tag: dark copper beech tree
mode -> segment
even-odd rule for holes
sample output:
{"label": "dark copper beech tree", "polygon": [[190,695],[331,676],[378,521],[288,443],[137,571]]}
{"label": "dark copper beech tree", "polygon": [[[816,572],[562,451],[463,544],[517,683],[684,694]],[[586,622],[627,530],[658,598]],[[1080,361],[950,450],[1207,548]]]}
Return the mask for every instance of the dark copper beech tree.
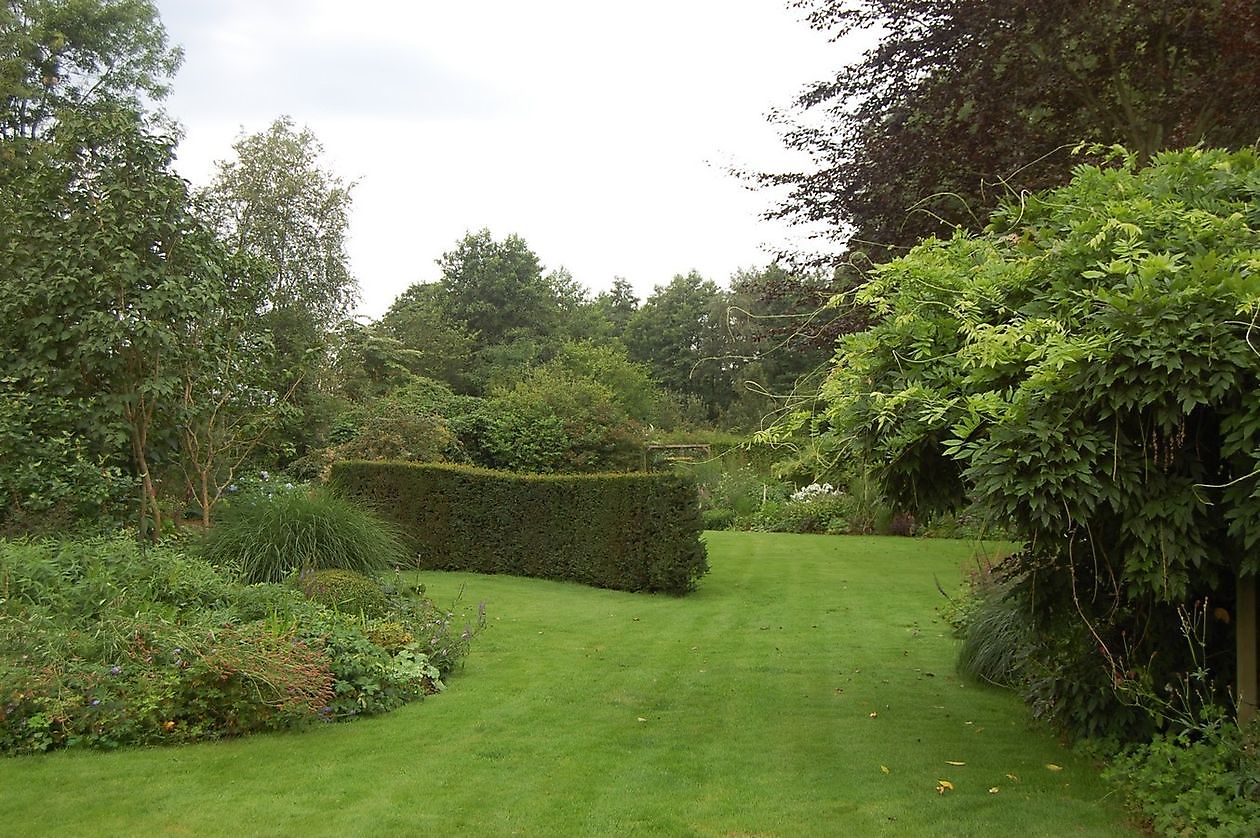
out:
{"label": "dark copper beech tree", "polygon": [[838,38],[882,29],[882,39],[858,61],[805,89],[790,107],[773,115],[784,124],[786,145],[807,153],[814,163],[804,171],[760,173],[755,181],[783,192],[771,216],[820,225],[824,237],[881,262],[930,234],[948,234],[953,227],[980,228],[1002,196],[1067,182],[1071,149],[1082,141],[1122,144],[1145,160],[1158,150],[1197,144],[1238,148],[1260,139],[1260,3],[1255,0],[796,0],[811,25]]}

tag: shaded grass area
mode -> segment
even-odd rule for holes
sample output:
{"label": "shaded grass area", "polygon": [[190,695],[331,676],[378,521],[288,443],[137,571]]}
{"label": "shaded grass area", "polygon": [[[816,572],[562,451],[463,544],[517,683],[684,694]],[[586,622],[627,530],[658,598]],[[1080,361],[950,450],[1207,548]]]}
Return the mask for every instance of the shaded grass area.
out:
{"label": "shaded grass area", "polygon": [[[686,599],[628,594],[536,580],[426,572],[428,591],[441,603],[457,596],[488,601],[491,624],[445,694],[381,717],[316,730],[179,748],[51,755],[0,760],[0,823],[26,834],[313,835],[376,834],[573,835],[1125,835],[1124,814],[1090,764],[1062,749],[1011,694],[962,681],[952,670],[956,644],[935,617],[935,575],[952,583],[973,546],[960,542],[710,532],[711,575]],[[950,780],[955,790],[937,794],[940,779]]]}

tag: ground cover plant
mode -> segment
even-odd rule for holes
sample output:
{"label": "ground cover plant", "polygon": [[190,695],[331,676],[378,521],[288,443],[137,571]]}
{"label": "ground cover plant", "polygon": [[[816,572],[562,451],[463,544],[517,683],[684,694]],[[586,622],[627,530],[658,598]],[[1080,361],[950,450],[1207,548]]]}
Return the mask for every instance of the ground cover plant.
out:
{"label": "ground cover plant", "polygon": [[[301,729],[323,722],[383,712],[442,689],[442,680],[466,655],[474,631],[431,602],[347,570],[316,572],[287,584],[243,585],[208,563],[172,545],[143,548],[128,538],[76,541],[0,542],[0,753],[32,753],[64,748],[113,748],[126,745],[178,743],[271,730]],[[369,613],[359,606],[366,601],[374,606]]]}
{"label": "ground cover plant", "polygon": [[256,822],[275,835],[413,834],[550,835],[1126,835],[1123,811],[1090,762],[1060,746],[1011,693],[963,680],[952,671],[956,642],[933,611],[941,600],[933,578],[953,579],[972,552],[965,542],[713,532],[707,538],[713,570],[690,597],[645,596],[551,581],[458,573],[424,573],[428,593],[443,603],[466,587],[487,597],[492,622],[450,690],[433,700],[349,725],[324,726],[301,735],[267,735],[174,749],[134,749],[106,754],[68,752],[0,761],[0,823],[21,823],[27,834],[222,834]]}

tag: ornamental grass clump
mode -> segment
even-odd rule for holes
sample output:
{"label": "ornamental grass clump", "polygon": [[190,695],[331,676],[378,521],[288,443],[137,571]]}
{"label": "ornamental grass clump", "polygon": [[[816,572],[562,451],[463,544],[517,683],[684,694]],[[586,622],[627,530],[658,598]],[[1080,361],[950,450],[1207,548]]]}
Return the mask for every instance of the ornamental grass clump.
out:
{"label": "ornamental grass clump", "polygon": [[294,573],[335,568],[369,574],[408,563],[409,555],[394,528],[352,502],[326,490],[280,492],[246,498],[232,504],[208,535],[204,550],[205,558],[222,567],[230,568],[244,581],[250,583],[281,581]]}

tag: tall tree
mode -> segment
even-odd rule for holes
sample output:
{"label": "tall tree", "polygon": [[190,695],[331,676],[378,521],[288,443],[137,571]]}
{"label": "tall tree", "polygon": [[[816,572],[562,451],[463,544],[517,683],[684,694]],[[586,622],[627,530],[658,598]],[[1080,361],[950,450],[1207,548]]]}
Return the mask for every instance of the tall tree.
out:
{"label": "tall tree", "polygon": [[[0,145],[0,291],[0,352],[6,359],[5,388],[22,394],[50,420],[39,434],[66,434],[73,442],[73,455],[62,459],[70,466],[86,457],[106,465],[128,465],[142,488],[144,517],[161,526],[157,469],[173,466],[177,458],[176,411],[182,371],[200,361],[192,335],[199,325],[216,319],[224,300],[231,263],[212,229],[192,212],[186,183],[172,172],[173,140],[147,132],[136,113],[120,110],[86,117],[66,111],[43,139],[7,138]],[[37,446],[15,448],[16,458],[4,462],[1,484]],[[48,474],[48,484],[55,487],[64,475]]]}
{"label": "tall tree", "polygon": [[861,31],[883,31],[881,43],[832,78],[807,87],[786,115],[786,145],[809,155],[814,164],[808,171],[764,173],[758,181],[787,191],[773,216],[821,225],[827,236],[879,259],[930,234],[947,233],[956,225],[977,229],[1002,196],[1066,181],[1068,150],[1082,140],[1125,144],[1143,158],[1160,149],[1201,142],[1230,147],[1248,146],[1260,137],[1260,7],[1252,0],[1000,0],[982,3],[939,0],[800,0],[813,26],[842,37]]}
{"label": "tall tree", "polygon": [[167,44],[167,36],[152,0],[3,0],[0,4],[0,138],[35,137],[47,132],[61,111],[72,110],[82,113],[104,107],[126,107],[137,111],[145,98],[156,100],[165,97],[168,81],[182,61],[182,51]]}
{"label": "tall tree", "polygon": [[346,248],[352,187],[323,165],[321,144],[310,129],[297,130],[289,117],[280,117],[265,131],[241,137],[234,145],[235,159],[220,163],[216,177],[203,194],[222,236],[238,250],[267,265],[254,290],[260,324],[269,332],[276,351],[269,367],[278,391],[294,390],[294,402],[308,421],[287,426],[299,440],[311,441],[312,419],[318,412],[331,359],[329,334],[349,314],[357,295],[357,284],[350,272]]}
{"label": "tall tree", "polygon": [[[773,264],[765,269],[737,271],[731,278],[730,301],[730,353],[736,366],[735,385],[738,418],[728,411],[727,422],[755,428],[770,417],[799,407],[802,399],[810,399],[817,390],[822,369],[833,352],[837,338],[861,323],[851,308],[831,306],[828,302],[840,291],[842,281],[826,270],[795,274]],[[809,379],[798,390],[798,381],[804,377]]]}
{"label": "tall tree", "polygon": [[729,347],[728,301],[724,292],[713,282],[693,271],[685,275],[676,275],[670,283],[656,288],[628,322],[624,339],[633,360],[646,364],[657,381],[674,392],[699,399],[709,419],[715,419],[733,396]]}
{"label": "tall tree", "polygon": [[602,293],[596,299],[596,303],[606,320],[611,324],[612,334],[617,337],[623,336],[630,320],[638,309],[639,301],[630,282],[622,277],[616,277],[610,290]]}
{"label": "tall tree", "polygon": [[557,290],[544,274],[540,261],[521,236],[511,235],[500,241],[495,240],[487,228],[465,236],[452,251],[445,252],[438,262],[442,274],[440,284],[445,292],[447,309],[453,320],[475,335],[478,349],[506,343],[522,335],[539,336],[550,335],[558,324],[559,304]]}
{"label": "tall tree", "polygon": [[322,165],[323,146],[309,128],[297,130],[288,116],[277,119],[267,130],[239,138],[234,145],[235,160],[220,162],[216,177],[204,195],[226,238],[241,251],[269,263],[270,272],[260,298],[264,312],[287,315],[312,335],[319,335],[338,324],[349,312],[357,296],[357,284],[351,274],[345,249],[351,203],[351,186]]}
{"label": "tall tree", "polygon": [[454,320],[448,308],[443,287],[435,283],[412,285],[397,298],[383,317],[373,328],[383,336],[395,341],[406,354],[399,359],[413,375],[441,380],[460,392],[466,392],[472,387],[471,372],[471,355],[474,350],[475,336]]}

